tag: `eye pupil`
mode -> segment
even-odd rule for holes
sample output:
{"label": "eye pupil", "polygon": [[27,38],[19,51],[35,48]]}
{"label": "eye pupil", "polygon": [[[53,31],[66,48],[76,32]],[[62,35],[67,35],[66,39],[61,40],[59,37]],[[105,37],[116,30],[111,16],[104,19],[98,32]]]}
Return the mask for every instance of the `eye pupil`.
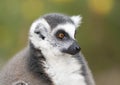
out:
{"label": "eye pupil", "polygon": [[58,36],[58,38],[63,39],[65,35],[63,33],[59,33]]}

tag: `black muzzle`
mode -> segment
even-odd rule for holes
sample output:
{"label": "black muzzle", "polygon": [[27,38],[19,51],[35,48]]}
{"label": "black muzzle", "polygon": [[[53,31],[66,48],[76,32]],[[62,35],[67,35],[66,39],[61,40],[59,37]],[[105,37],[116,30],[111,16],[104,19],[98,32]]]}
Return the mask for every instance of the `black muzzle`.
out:
{"label": "black muzzle", "polygon": [[63,52],[66,53],[73,55],[77,54],[77,52],[78,54],[81,49],[79,45],[78,45],[76,41],[74,41],[74,42],[68,49],[64,49]]}

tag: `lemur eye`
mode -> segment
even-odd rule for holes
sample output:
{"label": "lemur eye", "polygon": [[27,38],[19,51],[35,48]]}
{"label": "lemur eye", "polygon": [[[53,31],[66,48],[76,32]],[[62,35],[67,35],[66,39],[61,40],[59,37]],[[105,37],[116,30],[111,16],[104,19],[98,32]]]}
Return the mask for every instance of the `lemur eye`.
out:
{"label": "lemur eye", "polygon": [[67,33],[63,30],[58,30],[55,34],[56,38],[63,40],[69,39],[69,37],[68,33]]}
{"label": "lemur eye", "polygon": [[60,33],[56,36],[60,39],[62,39],[66,36],[65,35],[64,33]]}

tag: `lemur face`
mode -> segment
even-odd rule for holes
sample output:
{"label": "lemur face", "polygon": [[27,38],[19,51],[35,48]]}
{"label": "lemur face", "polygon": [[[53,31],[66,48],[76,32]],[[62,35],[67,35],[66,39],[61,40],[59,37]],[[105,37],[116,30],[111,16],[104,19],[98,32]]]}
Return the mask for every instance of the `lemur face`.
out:
{"label": "lemur face", "polygon": [[66,54],[74,55],[80,51],[80,48],[75,39],[76,29],[77,28],[79,23],[80,23],[80,17],[76,16],[77,17],[73,16],[75,17],[69,17],[64,15],[56,14],[51,14],[43,16],[43,18],[39,19],[33,23],[32,27],[31,25],[30,36],[30,40],[37,49],[44,49],[48,50],[48,49],[50,50],[55,49],[62,53],[68,53]]}
{"label": "lemur face", "polygon": [[57,47],[61,52],[71,54],[73,55],[79,52],[80,50],[80,48],[75,39],[76,30],[74,25],[69,23],[64,23],[66,24],[61,24],[57,26],[54,30],[52,30],[51,34],[53,38],[54,47]]}

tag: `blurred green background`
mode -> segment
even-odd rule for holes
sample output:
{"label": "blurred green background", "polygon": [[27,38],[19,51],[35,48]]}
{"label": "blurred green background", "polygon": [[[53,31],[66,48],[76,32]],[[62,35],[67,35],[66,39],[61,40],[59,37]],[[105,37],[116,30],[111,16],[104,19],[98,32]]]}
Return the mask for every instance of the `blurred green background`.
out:
{"label": "blurred green background", "polygon": [[85,56],[88,61],[89,65],[92,70],[97,85],[120,85],[120,33],[120,0],[0,0],[0,66],[2,66],[16,53],[26,46],[28,41],[28,32],[31,24],[34,20],[43,15],[47,13],[57,12],[67,14],[71,16],[74,15],[81,15],[83,18],[82,23],[79,30],[78,29],[77,38],[79,43]]}

